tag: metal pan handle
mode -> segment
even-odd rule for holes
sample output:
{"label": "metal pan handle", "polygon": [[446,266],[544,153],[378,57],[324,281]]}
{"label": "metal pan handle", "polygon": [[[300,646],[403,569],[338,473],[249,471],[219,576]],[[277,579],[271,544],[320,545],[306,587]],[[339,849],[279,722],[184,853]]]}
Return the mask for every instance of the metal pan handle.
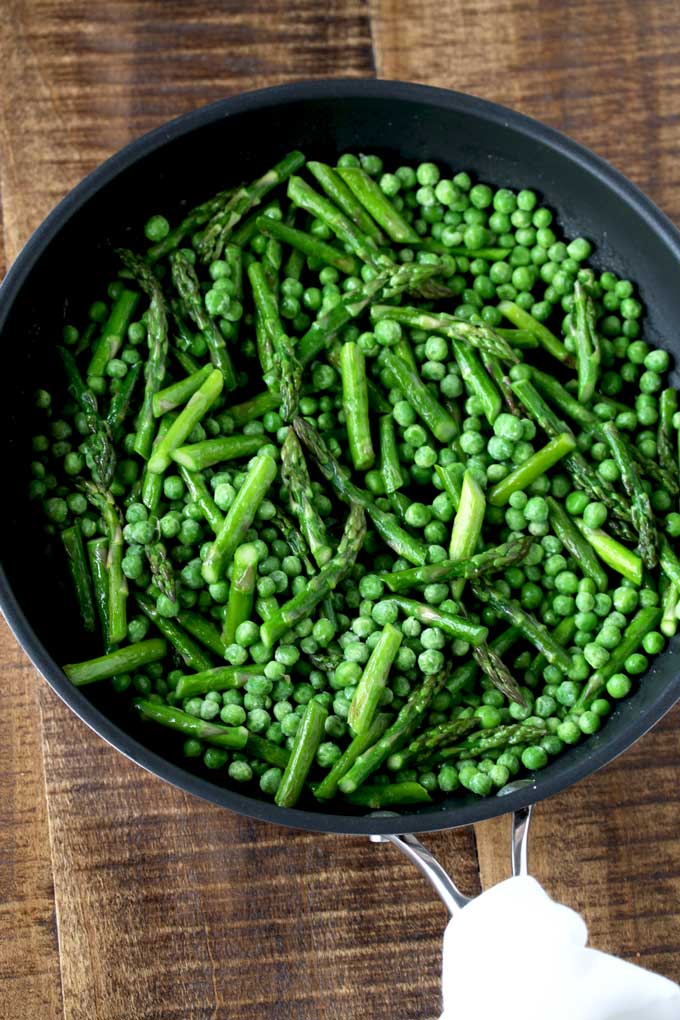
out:
{"label": "metal pan handle", "polygon": [[[369,840],[376,843],[390,842],[415,864],[431,884],[450,914],[454,915],[466,906],[472,899],[461,892],[452,879],[430,851],[412,833],[397,835],[372,835]],[[532,807],[528,806],[513,813],[512,820],[511,849],[511,872],[513,876],[528,875],[528,838]]]}

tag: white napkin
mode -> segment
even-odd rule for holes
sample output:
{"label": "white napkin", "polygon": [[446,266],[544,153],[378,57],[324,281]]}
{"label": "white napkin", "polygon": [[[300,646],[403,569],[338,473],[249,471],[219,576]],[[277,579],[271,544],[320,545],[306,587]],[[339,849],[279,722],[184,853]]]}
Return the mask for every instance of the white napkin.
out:
{"label": "white napkin", "polygon": [[588,933],[583,919],[574,911],[553,901],[534,878],[517,876],[495,886],[471,902],[448,923],[444,938],[443,973],[443,1020],[579,1020],[680,1020],[680,987],[673,982],[620,959],[586,947]]}

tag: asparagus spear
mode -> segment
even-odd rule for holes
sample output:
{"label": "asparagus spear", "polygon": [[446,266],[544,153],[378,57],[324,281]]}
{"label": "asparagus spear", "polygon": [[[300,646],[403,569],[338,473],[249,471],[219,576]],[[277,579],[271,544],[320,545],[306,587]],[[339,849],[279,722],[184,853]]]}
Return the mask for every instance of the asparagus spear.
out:
{"label": "asparagus spear", "polygon": [[229,727],[200,719],[177,708],[143,699],[138,697],[133,703],[142,716],[194,739],[200,739],[221,747],[241,751],[246,745],[248,738],[248,730],[243,726]]}
{"label": "asparagus spear", "polygon": [[173,569],[168,557],[164,544],[159,541],[146,546],[145,550],[154,582],[163,594],[173,602],[177,602],[176,583]]}
{"label": "asparagus spear", "polygon": [[58,351],[63,363],[67,378],[69,392],[77,403],[84,414],[90,434],[86,442],[86,459],[94,482],[103,488],[108,488],[112,480],[116,462],[116,458],[111,438],[111,428],[99,413],[95,395],[84,383],[72,354],[65,348],[59,346]]}
{"label": "asparagus spear", "polygon": [[331,799],[337,793],[338,784],[361,754],[379,740],[386,730],[390,722],[390,716],[386,713],[379,713],[373,720],[368,729],[354,737],[348,746],[332,767],[323,780],[314,790],[315,797],[320,800]]}
{"label": "asparagus spear", "polygon": [[212,661],[177,623],[159,614],[153,601],[146,595],[137,592],[136,600],[140,609],[155,625],[160,632],[175,649],[182,660],[196,672],[201,672],[212,668]]}
{"label": "asparagus spear", "polygon": [[439,628],[451,637],[468,642],[475,647],[485,641],[488,636],[488,628],[480,624],[474,623],[462,617],[445,612],[435,607],[399,596],[390,596],[389,600],[399,607],[406,616],[417,620],[426,626]]}
{"label": "asparagus spear", "polygon": [[333,486],[340,497],[350,504],[357,504],[364,508],[369,515],[377,531],[394,551],[416,565],[422,565],[426,562],[427,550],[421,542],[410,535],[398,525],[393,515],[377,507],[371,496],[348,480],[340,466],[315,428],[299,416],[292,424],[299,438],[310,451],[323,475]]}
{"label": "asparagus spear", "polygon": [[376,771],[389,756],[394,751],[404,743],[416,729],[427,712],[433,697],[443,688],[448,676],[448,670],[444,669],[440,673],[427,676],[419,687],[412,691],[406,703],[401,709],[394,721],[378,740],[359,755],[344,776],[338,782],[339,790],[345,794],[350,794],[357,790],[370,774]]}
{"label": "asparagus spear", "polygon": [[108,641],[110,645],[116,645],[123,641],[127,634],[126,602],[128,591],[127,581],[122,571],[123,543],[122,525],[114,498],[109,490],[102,490],[92,483],[86,481],[81,484],[87,498],[100,513],[103,519],[108,543],[108,552],[107,569],[109,581],[108,594],[108,606],[109,622]]}
{"label": "asparagus spear", "polygon": [[678,625],[678,617],[676,613],[680,599],[680,586],[674,582],[670,581],[664,576],[661,581],[665,582],[662,589],[662,619],[660,625],[660,632],[670,639],[675,635]]}
{"label": "asparagus spear", "polygon": [[167,310],[160,282],[150,267],[140,258],[129,250],[121,249],[118,253],[125,267],[132,273],[141,289],[149,299],[147,318],[148,357],[145,368],[145,388],[142,409],[138,418],[134,449],[144,460],[148,459],[152,447],[154,428],[153,396],[161,387],[165,376],[168,345],[168,333]]}
{"label": "asparagus spear", "polygon": [[582,521],[576,520],[575,522],[586,539],[604,563],[632,582],[638,585],[642,584],[642,575],[643,565],[641,559],[635,554],[601,529],[593,529],[586,526]]}
{"label": "asparagus spear", "polygon": [[387,768],[393,771],[397,771],[430,757],[432,753],[457,741],[467,736],[481,725],[478,719],[473,717],[453,720],[427,729],[401,750],[394,753],[387,759]]}
{"label": "asparagus spear", "polygon": [[[267,279],[262,263],[252,262],[248,268],[248,274],[256,307],[264,330],[272,347],[275,378],[271,378],[271,383],[280,395],[282,417],[288,421],[296,414],[301,388],[301,366],[291,341],[283,329],[273,293]],[[265,379],[269,384],[269,372],[266,372]]]}
{"label": "asparagus spear", "polygon": [[526,489],[530,484],[543,475],[556,463],[574,450],[576,445],[573,435],[568,431],[552,439],[542,448],[513,470],[490,490],[488,498],[491,505],[496,506],[502,506],[506,504],[513,492]]}
{"label": "asparagus spear", "polygon": [[237,383],[236,375],[224,339],[214,321],[205,308],[199,282],[193,267],[180,250],[171,257],[172,279],[188,315],[202,334],[208,347],[213,365],[221,371],[226,389],[234,389]]}
{"label": "asparagus spear", "polygon": [[500,394],[494,382],[489,377],[480,363],[474,350],[458,339],[452,339],[452,348],[464,382],[470,393],[478,397],[482,405],[483,412],[489,423],[493,424],[501,411],[502,403]]}
{"label": "asparagus spear", "polygon": [[236,428],[240,428],[244,425],[261,417],[269,411],[276,411],[280,407],[281,401],[280,394],[275,391],[267,390],[237,405],[234,405],[227,410]]}
{"label": "asparagus spear", "polygon": [[512,301],[500,301],[497,310],[518,328],[529,331],[534,334],[543,348],[564,364],[572,364],[572,359],[569,353],[560,340],[542,323],[537,320],[527,311],[521,308]]}
{"label": "asparagus spear", "polygon": [[236,548],[242,541],[250,527],[258,509],[277,473],[277,464],[268,453],[262,451],[255,458],[241,487],[225,518],[224,523],[208,550],[203,562],[203,577],[210,584],[220,580],[223,572],[230,561]]}
{"label": "asparagus spear", "polygon": [[198,390],[211,374],[212,369],[210,365],[205,365],[185,378],[169,385],[162,390],[157,391],[153,397],[153,412],[155,417],[160,417],[167,412],[180,407]]}
{"label": "asparagus spear", "polygon": [[[148,508],[151,514],[155,514],[158,508],[161,499],[163,483],[162,475],[149,471],[148,459],[143,471],[141,496],[143,504]],[[155,452],[167,433],[175,418],[174,412],[169,412],[160,421],[155,439],[152,447],[151,456]]]}
{"label": "asparagus spear", "polygon": [[200,473],[192,471],[180,463],[179,473],[186,486],[193,502],[197,504],[210,527],[217,534],[223,525],[224,521],[224,516],[217,506],[209,490]]}
{"label": "asparagus spear", "polygon": [[109,316],[98,339],[94,344],[92,354],[87,373],[88,378],[97,377],[104,375],[108,362],[115,357],[124,341],[127,328],[139,300],[139,294],[128,289],[124,288],[112,306]]}
{"label": "asparagus spear", "polygon": [[304,165],[305,159],[300,151],[292,151],[263,176],[246,186],[237,189],[223,208],[215,213],[207,225],[197,245],[200,256],[204,262],[209,263],[219,258],[225,244],[230,238],[235,226],[256,206],[260,204],[265,196],[275,187]]}
{"label": "asparagus spear", "polygon": [[380,418],[379,426],[380,442],[380,469],[386,492],[391,495],[403,485],[403,476],[400,465],[393,418],[391,414],[383,414]]}
{"label": "asparagus spear", "polygon": [[119,438],[126,417],[129,412],[137,382],[142,372],[142,363],[138,362],[134,365],[130,366],[116,393],[112,397],[106,419],[106,423],[115,439]]}
{"label": "asparagus spear", "polygon": [[257,546],[253,543],[244,543],[236,548],[234,554],[232,575],[225,617],[222,632],[222,639],[227,646],[234,642],[237,628],[242,623],[250,619],[253,604],[255,587],[257,577],[258,551]]}
{"label": "asparagus spear", "polygon": [[380,264],[379,250],[374,240],[363,232],[339,209],[298,176],[293,175],[288,180],[288,196],[292,202],[326,224],[333,232],[343,245],[347,246],[357,257],[370,264]]}
{"label": "asparagus spear", "polygon": [[498,358],[492,355],[482,353],[481,356],[485,369],[500,391],[510,413],[517,417],[521,417],[519,410],[515,401],[509,378],[506,374]]}
{"label": "asparagus spear", "polygon": [[552,497],[547,498],[551,523],[556,536],[578,564],[582,572],[593,580],[599,592],[606,592],[608,585],[607,575],[594,554],[593,548],[583,536],[561,505]]}
{"label": "asparagus spear", "polygon": [[618,646],[612,653],[607,663],[591,675],[575,706],[576,709],[582,709],[594,699],[603,689],[608,679],[623,668],[627,658],[637,650],[645,636],[651,631],[655,629],[661,619],[662,611],[659,607],[646,607],[639,610],[629,623]]}
{"label": "asparagus spear", "polygon": [[435,470],[441,482],[445,492],[447,493],[456,512],[459,508],[462,491],[462,481],[465,470],[463,465],[453,464],[445,467],[441,465],[435,465]]}
{"label": "asparagus spear", "polygon": [[473,324],[449,314],[441,312],[427,312],[415,307],[376,304],[371,307],[370,314],[373,322],[387,319],[399,322],[412,328],[425,330],[429,333],[440,333],[452,339],[456,339],[476,348],[481,352],[497,357],[505,361],[514,363],[518,361],[518,357],[506,339],[498,332],[484,323]]}
{"label": "asparagus spear", "polygon": [[495,650],[485,641],[473,649],[473,656],[480,668],[495,687],[507,698],[524,707],[526,703],[516,680]]}
{"label": "asparagus spear", "polygon": [[179,247],[185,237],[193,233],[210,220],[212,216],[221,211],[234,193],[234,189],[227,189],[218,193],[212,198],[200,204],[194,208],[185,216],[177,227],[170,231],[165,238],[148,249],[146,257],[149,262],[153,263],[170,254]]}
{"label": "asparagus spear", "polygon": [[272,766],[285,769],[289,759],[290,755],[287,749],[255,734],[249,734],[246,746],[246,753],[267,763]]}
{"label": "asparagus spear", "polygon": [[219,369],[214,369],[200,387],[193,394],[154,448],[148,462],[148,470],[152,473],[163,474],[171,462],[173,454],[184,442],[192,431],[216,401],[222,391],[224,380],[222,373]]}
{"label": "asparagus spear", "polygon": [[182,676],[178,682],[176,690],[177,697],[184,699],[206,694],[212,691],[222,691],[242,688],[247,682],[250,677],[262,675],[262,667],[255,665],[246,666],[221,666],[190,675]]}
{"label": "asparagus spear", "polygon": [[665,535],[660,535],[660,563],[662,571],[669,580],[676,584],[680,584],[680,561],[673,550],[668,540]]}
{"label": "asparagus spear", "polygon": [[353,695],[348,715],[348,723],[354,735],[365,732],[369,729],[374,718],[391,669],[402,641],[402,632],[391,624],[386,624],[372,652]]}
{"label": "asparagus spear", "polygon": [[355,806],[377,810],[398,806],[417,804],[431,803],[432,799],[430,795],[422,785],[415,781],[405,781],[397,783],[364,786],[352,794],[346,795],[346,799]]}
{"label": "asparagus spear", "polygon": [[418,244],[421,238],[406,221],[392,204],[376,182],[360,168],[338,167],[336,171],[355,196],[361,205],[383,229],[392,240],[399,244]]}
{"label": "asparagus spear", "polygon": [[[448,556],[454,561],[469,559],[474,553],[480,538],[486,506],[485,495],[471,471],[466,471],[463,477],[459,505],[453,525]],[[453,599],[460,599],[464,589],[465,582],[463,578],[456,581],[452,589]]]}
{"label": "asparagus spear", "polygon": [[[451,675],[446,684],[446,689],[454,696],[469,687],[479,672],[479,668],[477,662],[472,658],[456,669]],[[517,627],[511,626],[487,644],[495,653],[501,656],[511,648],[521,635]]]}
{"label": "asparagus spear", "polygon": [[658,538],[654,521],[654,514],[649,496],[643,486],[637,469],[629,453],[627,445],[613,422],[607,422],[602,425],[602,430],[620,473],[622,483],[630,501],[632,522],[639,536],[640,555],[645,566],[649,569],[654,569],[658,562]]}
{"label": "asparagus spear", "polygon": [[260,637],[265,646],[270,647],[285,633],[301,620],[307,617],[320,602],[335,588],[351,569],[362,546],[365,535],[365,517],[362,508],[354,504],[351,508],[342,538],[335,554],[308,583],[305,589],[282,606],[278,613],[263,623],[260,629]]}
{"label": "asparagus spear", "polygon": [[288,492],[288,497],[310,551],[318,566],[323,566],[333,554],[324,523],[314,504],[311,483],[303,453],[295,431],[291,428],[287,433],[281,448],[282,478]]}
{"label": "asparagus spear", "polygon": [[[552,630],[551,635],[558,644],[565,648],[571,645],[572,641],[577,629],[575,616],[563,618]],[[538,652],[530,663],[530,671],[537,677],[541,677],[547,664],[547,660],[542,652]]]}
{"label": "asparagus spear", "polygon": [[441,750],[437,757],[439,761],[460,757],[471,758],[485,755],[494,750],[525,743],[533,743],[537,742],[546,735],[547,727],[543,721],[533,720],[529,722],[518,723],[501,726],[474,734],[461,744],[456,747],[451,747]]}
{"label": "asparagus spear", "polygon": [[94,631],[95,625],[95,609],[92,591],[92,584],[80,528],[77,524],[61,531],[61,538],[68,561],[69,567],[84,628],[88,631]]}
{"label": "asparagus spear", "polygon": [[347,275],[356,275],[358,271],[358,264],[356,259],[333,246],[321,241],[312,235],[288,226],[267,216],[260,216],[257,220],[257,229],[266,236],[287,244],[306,255],[317,259],[322,263],[333,266]]}
{"label": "asparagus spear", "polygon": [[82,662],[64,665],[63,670],[74,685],[80,686],[112,677],[117,674],[134,672],[151,663],[159,661],[165,657],[167,650],[166,642],[160,638],[155,638],[118,648],[102,656]]}
{"label": "asparagus spear", "polygon": [[573,326],[572,333],[575,345],[578,377],[578,400],[584,404],[589,402],[594,394],[599,375],[601,355],[599,338],[597,335],[595,322],[596,316],[594,305],[583,284],[577,281],[574,287],[574,301],[572,315]]}
{"label": "asparagus spear", "polygon": [[358,201],[353,193],[338,174],[337,170],[323,163],[317,161],[307,162],[307,167],[325,192],[328,197],[358,228],[361,232],[369,237],[379,245],[384,245],[385,239],[378,226]]}
{"label": "asparagus spear", "polygon": [[341,348],[340,357],[343,403],[350,452],[355,469],[359,471],[366,471],[372,466],[375,458],[370,427],[365,359],[362,351],[355,342],[347,342]]}
{"label": "asparagus spear", "polygon": [[514,600],[508,598],[495,588],[476,581],[472,584],[475,595],[481,602],[488,604],[490,608],[520,630],[524,637],[543,653],[550,664],[558,667],[562,672],[567,673],[571,667],[571,659],[562,647],[557,644],[544,626]]}
{"label": "asparagus spear", "polygon": [[291,753],[275,797],[276,804],[281,807],[293,807],[298,800],[324,734],[324,725],[328,714],[326,708],[313,698],[307,705],[295,737]]}
{"label": "asparagus spear", "polygon": [[190,610],[181,610],[177,616],[178,623],[194,638],[220,658],[225,658],[226,648],[217,629],[204,617],[197,613]]}
{"label": "asparagus spear", "polygon": [[417,373],[404,361],[388,348],[384,348],[379,355],[380,364],[388,370],[396,382],[397,387],[402,391],[410,404],[440,442],[448,443],[457,435],[458,429],[451,415],[438,402]]}
{"label": "asparagus spear", "polygon": [[482,553],[459,560],[449,559],[441,562],[379,575],[391,592],[398,594],[416,587],[456,579],[470,579],[504,571],[507,567],[520,562],[525,558],[532,544],[531,537],[523,537],[486,550]]}
{"label": "asparagus spear", "polygon": [[[593,469],[578,450],[575,449],[564,458],[564,465],[569,472],[576,487],[588,493],[592,500],[603,502],[616,516],[616,529],[622,538],[629,539],[634,536],[628,525],[630,518],[630,509],[624,499],[606,482]],[[554,438],[570,430],[555,414],[530,380],[523,380],[511,383],[512,389],[536,423],[550,436]]]}
{"label": "asparagus spear", "polygon": [[657,436],[657,453],[660,466],[671,483],[668,490],[676,496],[680,488],[680,478],[678,468],[678,462],[675,451],[673,419],[678,403],[676,390],[669,386],[661,392],[659,399],[659,418]]}
{"label": "asparagus spear", "polygon": [[108,652],[113,650],[108,641],[109,626],[108,587],[108,573],[107,569],[108,543],[106,538],[102,537],[90,540],[87,544],[87,554],[93,585],[94,601],[96,608],[105,651]]}
{"label": "asparagus spear", "polygon": [[221,436],[200,441],[196,443],[181,445],[172,450],[171,457],[180,466],[193,473],[198,473],[203,471],[207,468],[227,461],[250,457],[256,453],[264,446],[268,444],[267,438],[261,435],[240,435]]}
{"label": "asparagus spear", "polygon": [[375,295],[383,289],[389,278],[389,273],[383,271],[372,280],[363,284],[362,288],[345,295],[330,311],[322,311],[298,343],[297,352],[300,362],[304,365],[316,358],[324,349],[328,348],[340,329],[352,319],[358,317],[369,305]]}

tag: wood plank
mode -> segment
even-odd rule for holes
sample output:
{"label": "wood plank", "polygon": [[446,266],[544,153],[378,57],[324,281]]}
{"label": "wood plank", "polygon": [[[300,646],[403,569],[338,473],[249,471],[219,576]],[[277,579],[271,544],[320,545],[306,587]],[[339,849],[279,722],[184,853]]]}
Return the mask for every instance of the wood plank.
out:
{"label": "wood plank", "polygon": [[[677,30],[677,4],[660,1],[603,7],[586,0],[571,2],[567,18],[561,8],[534,0],[461,2],[450,17],[443,17],[441,4],[420,0],[370,0],[377,76],[411,80],[472,93],[510,106],[561,129],[610,160],[651,196],[670,215],[680,221],[680,186],[678,124],[680,120],[680,34]],[[539,807],[532,825],[531,867],[553,895],[585,913],[594,943],[678,979],[680,974],[678,895],[680,891],[680,852],[676,834],[680,817],[680,802],[672,766],[680,754],[680,711],[676,710],[663,724],[623,758],[597,776]],[[509,875],[509,821],[503,818],[475,828],[482,884],[486,887]]]}
{"label": "wood plank", "polygon": [[41,746],[41,733],[37,699],[39,678],[11,634],[4,620],[0,620],[0,672],[3,677],[3,738],[0,742],[0,830],[3,836],[0,851],[0,983],[2,987],[0,1014],[7,1017],[36,1016],[57,1020],[63,1018],[57,932]]}
{"label": "wood plank", "polygon": [[434,0],[370,0],[377,77],[400,79],[455,89],[508,105],[560,129],[608,159],[648,193],[672,217],[680,220],[680,132],[680,37],[675,0],[653,0],[640,4],[599,5],[589,0],[571,0],[568,9],[538,0],[462,0],[447,10]]}

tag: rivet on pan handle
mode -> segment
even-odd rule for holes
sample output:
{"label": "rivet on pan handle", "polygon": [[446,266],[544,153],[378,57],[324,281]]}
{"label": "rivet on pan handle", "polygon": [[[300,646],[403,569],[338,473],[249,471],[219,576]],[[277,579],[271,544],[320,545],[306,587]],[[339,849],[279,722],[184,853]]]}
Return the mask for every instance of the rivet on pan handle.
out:
{"label": "rivet on pan handle", "polygon": [[[379,843],[391,842],[395,846],[417,866],[433,887],[451,915],[455,914],[465,907],[472,899],[461,892],[452,879],[433,855],[414,835],[409,833],[397,835],[373,835],[369,837],[372,842]],[[511,862],[512,876],[528,875],[528,834],[532,808],[529,806],[514,813],[512,821]],[[380,812],[381,818],[392,813]]]}

